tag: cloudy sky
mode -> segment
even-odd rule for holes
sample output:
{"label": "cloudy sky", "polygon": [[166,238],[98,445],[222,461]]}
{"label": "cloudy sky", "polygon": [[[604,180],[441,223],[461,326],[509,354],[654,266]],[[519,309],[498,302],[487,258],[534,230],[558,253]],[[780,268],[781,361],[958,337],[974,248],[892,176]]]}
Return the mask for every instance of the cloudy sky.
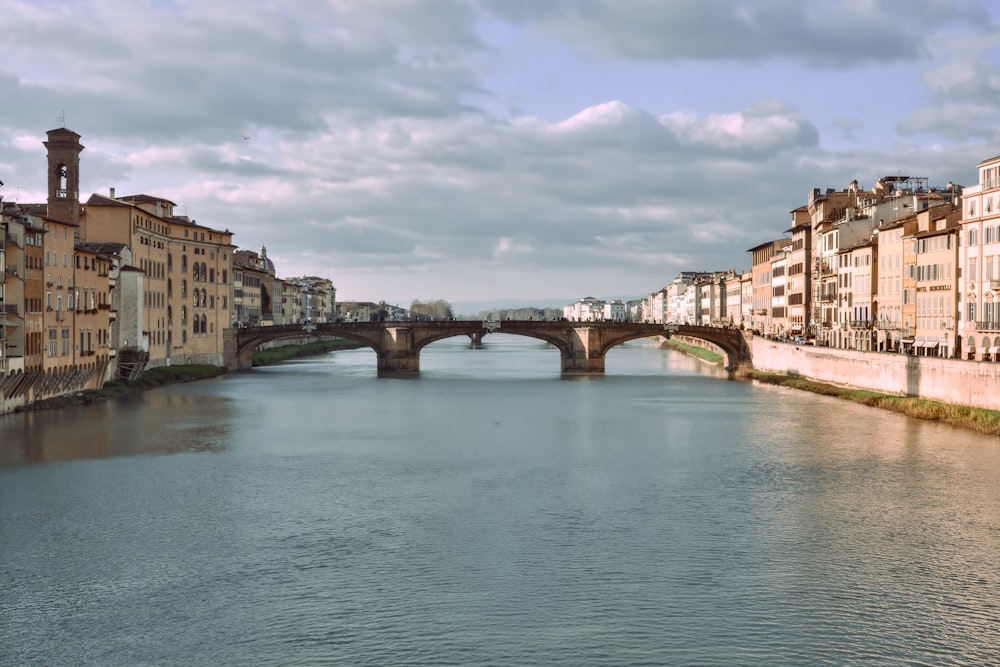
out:
{"label": "cloudy sky", "polygon": [[844,187],[854,178],[867,188],[884,175],[927,176],[932,185],[975,182],[975,163],[1000,153],[1000,10],[994,0],[192,0],[0,0],[0,178],[7,201],[45,201],[45,132],[63,125],[83,135],[82,193],[157,194],[178,203],[178,211],[209,227],[232,230],[240,248],[267,249],[281,276],[320,275],[333,279],[341,300],[488,302],[560,303],[584,296],[639,296],[659,289],[682,270],[748,269],[747,248],[783,235],[793,209],[804,203],[811,188]]}

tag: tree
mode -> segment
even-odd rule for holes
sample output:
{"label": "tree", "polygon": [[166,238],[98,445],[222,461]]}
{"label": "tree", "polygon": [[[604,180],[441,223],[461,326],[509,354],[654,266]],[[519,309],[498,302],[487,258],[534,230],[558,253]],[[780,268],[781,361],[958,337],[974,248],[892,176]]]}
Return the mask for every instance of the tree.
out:
{"label": "tree", "polygon": [[446,301],[441,299],[424,302],[415,299],[410,306],[410,315],[412,319],[421,319],[440,320],[453,319],[454,316],[451,304]]}

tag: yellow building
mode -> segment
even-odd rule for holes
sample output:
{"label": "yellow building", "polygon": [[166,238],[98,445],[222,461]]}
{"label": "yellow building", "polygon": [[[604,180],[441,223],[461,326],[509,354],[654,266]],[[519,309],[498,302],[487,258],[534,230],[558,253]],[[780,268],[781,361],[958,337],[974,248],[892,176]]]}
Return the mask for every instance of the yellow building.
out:
{"label": "yellow building", "polygon": [[116,198],[113,191],[110,196],[91,195],[80,227],[87,240],[121,242],[131,249],[133,265],[144,273],[142,300],[137,305],[144,339],[141,344],[149,354],[149,366],[197,363],[221,365],[223,346],[222,333],[229,325],[233,245],[231,233],[202,226],[184,216],[174,215],[174,202],[147,194]]}

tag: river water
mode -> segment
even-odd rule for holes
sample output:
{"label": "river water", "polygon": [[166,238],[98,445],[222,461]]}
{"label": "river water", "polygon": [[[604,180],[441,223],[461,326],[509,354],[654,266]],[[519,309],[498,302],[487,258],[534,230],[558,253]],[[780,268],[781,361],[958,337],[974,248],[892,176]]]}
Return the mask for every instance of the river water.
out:
{"label": "river water", "polygon": [[558,351],[532,340],[493,334],[480,351],[455,338],[425,349],[419,379],[377,378],[374,353],[365,348],[152,391],[123,402],[0,417],[0,665],[1000,665],[1000,440],[817,396],[733,381],[713,367],[644,342],[611,351],[604,376],[560,376]]}

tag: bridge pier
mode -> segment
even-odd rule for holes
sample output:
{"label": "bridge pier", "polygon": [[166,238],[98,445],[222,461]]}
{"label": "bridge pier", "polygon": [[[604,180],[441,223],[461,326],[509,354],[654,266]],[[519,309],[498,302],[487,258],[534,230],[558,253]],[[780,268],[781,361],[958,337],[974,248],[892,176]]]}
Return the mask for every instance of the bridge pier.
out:
{"label": "bridge pier", "polygon": [[419,372],[419,352],[411,350],[391,350],[377,353],[377,369],[379,374],[390,374],[413,373]]}
{"label": "bridge pier", "polygon": [[589,327],[576,327],[566,330],[566,346],[561,348],[561,363],[563,372],[601,373],[605,372],[605,350],[603,344],[603,337],[600,329]]}
{"label": "bridge pier", "polygon": [[387,326],[382,333],[381,344],[376,349],[379,373],[414,373],[419,372],[419,347],[415,344],[413,332],[411,326]]}
{"label": "bridge pier", "polygon": [[563,352],[561,360],[562,372],[567,373],[603,373],[605,370],[605,359],[603,355],[595,358],[573,356]]}

